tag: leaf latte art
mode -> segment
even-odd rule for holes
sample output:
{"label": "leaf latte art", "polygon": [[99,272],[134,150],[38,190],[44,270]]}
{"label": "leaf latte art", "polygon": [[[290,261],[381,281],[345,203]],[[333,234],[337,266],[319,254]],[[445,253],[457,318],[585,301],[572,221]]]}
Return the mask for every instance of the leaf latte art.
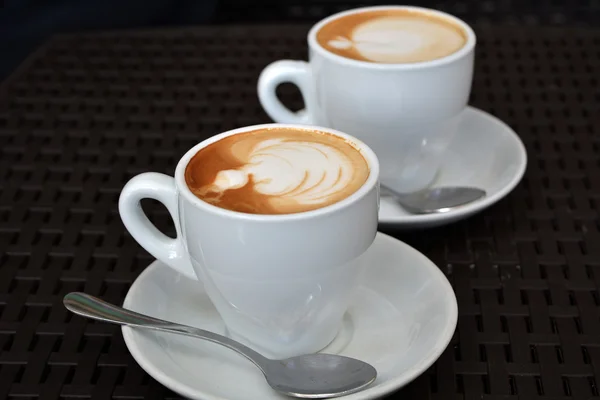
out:
{"label": "leaf latte art", "polygon": [[220,171],[217,175],[214,183],[208,189],[220,193],[246,185],[252,175],[255,191],[262,194],[271,196],[275,199],[292,199],[301,204],[315,204],[322,203],[345,189],[351,183],[353,176],[353,169],[352,161],[336,148],[320,143],[308,142],[286,141],[282,139],[271,139],[257,144],[248,156],[248,163],[239,169]]}
{"label": "leaf latte art", "polygon": [[369,176],[368,165],[358,149],[343,139],[330,134],[312,130],[271,128],[237,134],[223,139],[200,150],[189,163],[186,172],[186,181],[191,191],[199,198],[216,206],[236,211],[258,214],[282,214],[302,212],[324,207],[344,199],[360,188]]}
{"label": "leaf latte art", "polygon": [[388,9],[360,12],[340,17],[324,25],[317,34],[317,40],[324,48],[338,55],[363,61],[392,64],[397,63],[410,63],[428,61],[447,56],[457,51],[466,44],[466,34],[461,28],[449,21],[424,12],[392,9]]}

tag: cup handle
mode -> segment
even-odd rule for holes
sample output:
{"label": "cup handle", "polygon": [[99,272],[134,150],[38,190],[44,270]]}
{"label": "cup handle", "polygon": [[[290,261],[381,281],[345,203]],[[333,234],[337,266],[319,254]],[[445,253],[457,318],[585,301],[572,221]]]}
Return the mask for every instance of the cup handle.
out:
{"label": "cup handle", "polygon": [[[312,91],[310,90],[311,72],[309,64],[303,61],[283,60],[279,60],[268,65],[261,73],[259,77],[257,88],[260,103],[272,120],[279,123],[313,124],[312,109]],[[285,107],[277,97],[276,92],[277,85],[287,82],[295,84],[300,89],[305,105],[305,110],[294,112]]]}
{"label": "cup handle", "polygon": [[[157,259],[190,278],[198,280],[183,244],[178,208],[178,196],[174,178],[163,174],[150,172],[140,174],[134,177],[124,186],[119,199],[119,212],[124,225],[136,241],[147,251]],[[174,222],[177,237],[173,239],[160,232],[148,218],[141,207],[140,201],[145,198],[153,199],[162,203],[168,210]]]}

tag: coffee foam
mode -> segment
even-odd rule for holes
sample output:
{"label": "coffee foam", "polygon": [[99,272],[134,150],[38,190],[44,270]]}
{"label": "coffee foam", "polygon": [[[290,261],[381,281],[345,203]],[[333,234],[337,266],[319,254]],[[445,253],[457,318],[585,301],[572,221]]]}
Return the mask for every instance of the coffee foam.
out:
{"label": "coffee foam", "polygon": [[333,135],[316,131],[297,129],[271,128],[272,129],[246,132],[223,139],[199,151],[186,167],[186,181],[190,189],[197,197],[214,205],[231,210],[259,214],[279,214],[303,212],[333,204],[352,194],[364,184],[369,174],[368,165],[358,150],[350,143]]}
{"label": "coffee foam", "polygon": [[342,56],[355,59],[379,63],[407,63],[427,61],[447,56],[457,51],[466,44],[466,35],[460,27],[445,19],[422,12],[389,9],[387,10],[367,11],[343,16],[328,23],[317,32],[317,40],[325,49]]}

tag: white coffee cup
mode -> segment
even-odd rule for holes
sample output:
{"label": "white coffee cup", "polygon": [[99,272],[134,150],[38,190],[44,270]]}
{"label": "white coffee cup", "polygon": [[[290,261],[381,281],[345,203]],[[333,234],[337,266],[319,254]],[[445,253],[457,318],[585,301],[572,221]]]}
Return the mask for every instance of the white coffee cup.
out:
{"label": "white coffee cup", "polygon": [[[200,281],[225,323],[230,336],[269,357],[280,358],[319,351],[334,339],[339,329],[350,299],[358,284],[363,265],[363,254],[371,245],[376,235],[379,204],[379,164],[374,152],[358,140],[340,132],[325,128],[318,129],[349,140],[357,145],[368,164],[371,173],[362,187],[348,197],[332,205],[306,212],[280,215],[247,214],[216,207],[197,198],[187,186],[184,175],[189,161],[201,149],[225,137],[252,130],[275,127],[303,128],[297,125],[268,124],[241,128],[216,135],[193,147],[178,162],[174,177],[156,173],[143,173],[131,179],[122,190],[119,201],[119,211],[125,226],[142,247],[159,260],[185,276]],[[150,222],[140,206],[140,200],[145,198],[155,199],[165,205],[175,223],[177,238],[173,239],[163,234]]]}
{"label": "white coffee cup", "polygon": [[[409,6],[379,6],[354,9],[333,15],[315,24],[308,34],[309,62],[286,60],[277,61],[267,66],[260,75],[257,89],[260,102],[267,113],[274,121],[282,123],[313,124],[340,130],[361,139],[375,151],[381,163],[381,181],[404,193],[422,189],[431,184],[437,175],[444,152],[456,131],[461,112],[466,108],[471,89],[476,39],[474,32],[466,23],[451,15],[435,10]],[[317,32],[328,22],[349,14],[386,9],[411,10],[446,19],[462,29],[466,36],[466,44],[457,51],[445,57],[423,62],[392,64],[375,63],[346,58],[328,51],[317,42]],[[291,111],[280,102],[275,93],[277,86],[286,81],[299,86],[306,108],[298,112]]]}

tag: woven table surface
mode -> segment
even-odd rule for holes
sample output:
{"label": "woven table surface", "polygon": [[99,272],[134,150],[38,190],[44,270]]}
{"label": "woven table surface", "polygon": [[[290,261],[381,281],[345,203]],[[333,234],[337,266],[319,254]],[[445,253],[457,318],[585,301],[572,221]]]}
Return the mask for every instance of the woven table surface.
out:
{"label": "woven table surface", "polygon": [[[180,398],[150,378],[129,355],[118,327],[72,316],[62,307],[62,297],[69,291],[84,291],[120,305],[134,278],[153,260],[126,232],[117,213],[117,198],[124,183],[135,174],[149,170],[172,174],[178,158],[197,142],[224,130],[269,121],[258,103],[255,86],[259,71],[272,61],[283,58],[306,58],[305,27],[241,26],[55,37],[35,54],[0,89],[0,399],[149,399]],[[459,326],[449,347],[429,371],[389,398],[402,399],[566,400],[600,398],[600,222],[600,31],[562,28],[475,27],[479,41],[471,104],[498,116],[514,128],[528,148],[529,164],[524,180],[506,199],[472,218],[441,228],[405,233],[386,228],[387,232],[417,248],[437,264],[453,285],[459,304]],[[143,204],[153,221],[166,232],[174,232],[167,210],[155,202]],[[285,102],[298,109],[302,99],[292,86],[280,88]]]}

